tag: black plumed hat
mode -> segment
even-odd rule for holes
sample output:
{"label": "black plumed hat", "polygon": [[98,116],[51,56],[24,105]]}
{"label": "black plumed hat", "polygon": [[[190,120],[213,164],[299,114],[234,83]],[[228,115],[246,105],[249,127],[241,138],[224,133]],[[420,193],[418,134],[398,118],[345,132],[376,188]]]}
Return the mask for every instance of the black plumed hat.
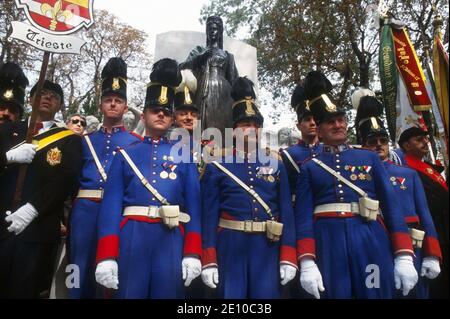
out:
{"label": "black plumed hat", "polygon": [[304,118],[309,116],[313,114],[306,108],[307,104],[307,100],[305,93],[305,89],[303,85],[299,83],[300,84],[297,84],[291,97],[291,107],[296,111],[299,123],[303,118]]}
{"label": "black plumed hat", "polygon": [[312,71],[307,74],[304,83],[305,95],[308,101],[307,102],[306,109],[310,111],[318,124],[330,118],[340,115],[345,114],[344,110],[333,102],[330,93],[333,87],[331,83],[325,75],[320,71]]}
{"label": "black plumed hat", "polygon": [[20,66],[12,62],[7,62],[0,67],[0,103],[5,106],[18,110],[20,117],[23,113],[23,108],[25,101],[25,90],[29,82],[23,71]]}
{"label": "black plumed hat", "polygon": [[172,59],[165,58],[156,62],[153,67],[150,77],[150,82],[147,87],[146,98],[144,108],[164,108],[170,111],[173,111],[175,92],[175,88],[179,86],[182,81],[182,76],[177,62]]}
{"label": "black plumed hat", "polygon": [[239,121],[248,120],[254,120],[260,127],[263,126],[264,119],[259,110],[256,104],[256,95],[253,88],[254,85],[253,82],[246,77],[239,77],[233,83],[231,95],[235,102],[233,105],[232,116],[234,127]]}
{"label": "black plumed hat", "polygon": [[383,106],[376,98],[373,92],[364,88],[360,88],[352,94],[352,102],[353,106],[357,111],[355,122],[357,134],[358,143],[363,144],[369,137],[377,135],[388,135],[381,117],[383,113]]}
{"label": "black plumed hat", "polygon": [[126,100],[127,98],[127,64],[121,57],[115,57],[110,59],[104,67],[102,71],[102,97],[113,94],[117,94]]}
{"label": "black plumed hat", "polygon": [[198,112],[198,108],[195,103],[194,98],[197,87],[197,80],[191,70],[187,69],[181,70],[182,78],[182,82],[175,90],[174,106],[175,110],[190,109]]}

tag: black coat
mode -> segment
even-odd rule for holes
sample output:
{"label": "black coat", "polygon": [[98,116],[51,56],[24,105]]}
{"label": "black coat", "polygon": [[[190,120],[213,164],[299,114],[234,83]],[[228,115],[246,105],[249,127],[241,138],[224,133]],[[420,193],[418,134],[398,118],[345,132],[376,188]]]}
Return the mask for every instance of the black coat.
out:
{"label": "black coat", "polygon": [[[37,152],[31,164],[28,165],[20,206],[29,203],[35,207],[39,214],[17,238],[30,242],[53,243],[58,242],[60,238],[60,224],[63,212],[63,205],[65,200],[77,190],[77,177],[81,167],[81,138],[76,135],[70,135],[45,147]],[[19,168],[18,164],[6,165],[5,152],[25,140],[27,125],[26,121],[18,123],[5,123],[0,126],[0,239],[9,235],[7,228],[10,224],[5,222],[6,210],[14,211],[12,206]],[[34,140],[41,140],[54,134],[68,130],[54,125],[50,130],[36,136]]]}
{"label": "black coat", "polygon": [[[449,246],[449,193],[442,186],[426,175],[419,171],[418,172],[425,190],[428,205],[436,228],[441,245]],[[435,170],[439,171],[439,167],[434,166],[430,164]]]}

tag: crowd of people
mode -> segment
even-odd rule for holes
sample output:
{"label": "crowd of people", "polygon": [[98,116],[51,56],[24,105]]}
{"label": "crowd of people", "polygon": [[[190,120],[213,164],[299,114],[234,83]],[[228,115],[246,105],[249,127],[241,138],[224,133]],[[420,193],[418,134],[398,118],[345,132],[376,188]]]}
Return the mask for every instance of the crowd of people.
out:
{"label": "crowd of people", "polygon": [[[113,298],[236,298],[321,298],[391,299],[400,298],[448,298],[448,186],[440,168],[423,160],[428,152],[428,133],[417,127],[406,129],[399,139],[401,166],[390,161],[389,135],[382,120],[382,105],[370,90],[358,89],[352,98],[357,109],[356,127],[359,146],[348,144],[348,124],[345,110],[333,100],[331,83],[320,70],[311,71],[295,89],[290,103],[296,112],[301,139],[295,145],[275,151],[261,147],[259,133],[264,124],[252,82],[245,77],[236,76],[224,92],[228,92],[226,110],[202,110],[215,101],[209,99],[201,105],[196,104],[197,80],[188,63],[181,64],[166,58],[154,63],[140,120],[145,129],[142,137],[124,128],[124,116],[127,112],[127,65],[120,57],[109,59],[102,72],[101,99],[99,106],[103,121],[99,129],[86,134],[86,117],[80,114],[71,114],[64,126],[53,119],[64,101],[63,89],[56,83],[46,80],[40,93],[35,85],[30,92],[30,102],[40,101],[33,109],[37,123],[31,128],[29,118],[22,119],[28,81],[20,66],[10,61],[0,68],[0,298],[40,298],[49,290],[59,258],[61,236],[67,236],[66,250],[69,269],[77,268],[63,277],[68,296],[74,299]],[[201,140],[193,133],[204,113],[210,121],[219,113],[231,115],[224,125],[233,129],[234,144],[224,148],[213,140]],[[174,157],[174,146],[185,146],[189,153],[181,161]],[[175,127],[185,130],[187,137],[169,138],[167,133]],[[31,144],[25,140],[31,129],[33,137]]]}

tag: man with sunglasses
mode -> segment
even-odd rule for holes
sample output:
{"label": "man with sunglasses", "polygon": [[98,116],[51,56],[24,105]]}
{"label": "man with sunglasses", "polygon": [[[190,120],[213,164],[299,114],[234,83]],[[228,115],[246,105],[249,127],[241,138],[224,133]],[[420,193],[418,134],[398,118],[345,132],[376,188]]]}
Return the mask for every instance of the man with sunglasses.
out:
{"label": "man with sunglasses", "polygon": [[429,151],[429,141],[428,132],[418,127],[412,127],[407,129],[401,134],[398,142],[404,154],[404,158],[405,166],[409,167],[418,172],[425,191],[427,203],[436,228],[439,241],[443,253],[442,260],[442,269],[441,273],[437,279],[430,282],[430,298],[449,298],[449,212],[449,201],[448,182],[441,175],[443,168],[439,166],[429,163],[423,160]]}
{"label": "man with sunglasses", "polygon": [[147,88],[144,110],[141,117],[146,129],[144,141],[120,150],[114,158],[105,190],[105,195],[98,220],[97,268],[95,274],[97,282],[107,288],[117,289],[114,298],[150,299],[185,298],[185,291],[183,285],[187,287],[201,273],[200,198],[200,188],[195,164],[191,163],[175,162],[172,153],[173,143],[164,136],[173,123],[173,106],[175,90],[182,80],[176,60],[162,59],[155,63],[150,77],[151,81]]}
{"label": "man with sunglasses", "polygon": [[440,262],[442,258],[442,254],[438,240],[436,230],[428,207],[424,190],[418,174],[414,170],[396,165],[389,160],[389,139],[387,131],[381,118],[383,107],[370,90],[364,94],[360,93],[365,89],[361,89],[354,92],[353,97],[358,96],[358,98],[353,98],[357,112],[356,120],[358,141],[363,147],[377,152],[388,173],[390,182],[401,205],[405,221],[409,227],[415,251],[415,268],[421,276],[416,286],[409,295],[410,298],[424,299],[429,297],[428,288],[429,280],[435,279],[440,273]]}
{"label": "man with sunglasses", "polygon": [[67,128],[74,132],[76,134],[81,136],[84,132],[86,127],[86,119],[83,115],[79,114],[72,114],[66,122],[66,124]]}
{"label": "man with sunglasses", "polygon": [[[69,294],[71,298],[78,299],[96,298],[95,267],[95,257],[97,234],[97,220],[103,198],[103,192],[113,158],[118,147],[125,147],[141,141],[141,138],[126,130],[123,121],[124,114],[128,111],[127,100],[127,64],[120,58],[111,58],[102,70],[102,90],[100,110],[103,115],[103,126],[97,131],[83,136],[82,145],[82,169],[79,176],[80,184],[76,200],[73,204],[69,225],[69,263],[76,265],[79,269],[79,287],[69,287]],[[78,120],[78,124],[82,124],[80,116],[74,116],[71,123]]]}
{"label": "man with sunglasses", "polygon": [[[42,88],[40,103],[37,108],[37,120],[34,128],[30,128],[34,134],[33,143],[36,147],[34,156],[28,166],[19,205],[14,205],[14,195],[19,172],[19,166],[16,162],[8,164],[0,178],[0,288],[0,297],[13,298],[38,298],[40,292],[49,288],[51,280],[51,273],[55,260],[57,248],[60,238],[60,223],[62,218],[64,201],[76,189],[76,178],[81,164],[81,139],[70,130],[58,126],[54,119],[55,114],[61,109],[64,99],[62,88],[56,83],[46,80]],[[1,126],[0,135],[8,141],[10,150],[19,149],[18,145],[25,139],[28,124],[26,120]],[[37,84],[31,90],[30,94],[32,102],[36,97]]]}

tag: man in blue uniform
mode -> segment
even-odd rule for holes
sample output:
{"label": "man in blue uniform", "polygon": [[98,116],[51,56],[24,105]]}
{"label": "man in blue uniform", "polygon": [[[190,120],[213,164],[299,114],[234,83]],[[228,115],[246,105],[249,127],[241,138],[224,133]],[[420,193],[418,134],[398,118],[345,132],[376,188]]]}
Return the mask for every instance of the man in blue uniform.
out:
{"label": "man in blue uniform", "polygon": [[418,175],[415,171],[405,167],[400,167],[389,161],[389,136],[380,117],[383,111],[383,106],[374,96],[374,94],[366,95],[359,94],[363,90],[358,90],[353,94],[361,97],[357,100],[353,99],[355,103],[354,106],[357,110],[356,123],[358,128],[357,135],[359,138],[358,142],[364,147],[377,152],[387,171],[397,197],[403,209],[404,218],[410,231],[415,251],[415,266],[418,273],[423,277],[428,278],[421,278],[409,297],[423,299],[428,297],[428,283],[427,279],[435,279],[440,273],[440,267],[439,263],[442,258],[442,255],[435,227],[427,204],[424,190],[422,184]]}
{"label": "man in blue uniform", "polygon": [[439,241],[442,251],[442,269],[441,273],[437,279],[430,282],[430,298],[449,298],[449,292],[449,232],[449,200],[448,183],[441,174],[443,168],[437,165],[434,165],[423,160],[429,151],[428,145],[429,143],[428,132],[425,131],[418,127],[411,127],[403,132],[400,137],[398,142],[404,154],[404,164],[418,172],[420,178],[424,188],[429,209],[435,225]]}
{"label": "man in blue uniform", "polygon": [[[394,281],[397,289],[402,288],[405,295],[413,288],[417,281],[417,274],[413,264],[413,250],[407,227],[389,182],[388,176],[377,154],[370,151],[351,148],[347,143],[347,124],[344,111],[333,103],[327,93],[331,91],[331,82],[319,71],[311,71],[305,79],[305,97],[318,125],[319,138],[324,142],[324,149],[322,153],[302,165],[298,182],[295,211],[296,217],[297,245],[300,267],[300,281],[302,288],[319,299],[321,291],[324,298],[392,298],[394,294]],[[383,213],[383,218],[379,213],[379,205]]]}
{"label": "man in blue uniform", "polygon": [[195,94],[197,87],[197,80],[191,71],[187,69],[181,70],[182,78],[181,84],[175,89],[174,106],[174,122],[176,129],[171,132],[171,139],[174,138],[175,145],[174,150],[177,160],[185,162],[194,162],[198,164],[200,162],[201,150],[200,140],[201,136],[194,136],[198,123],[199,110],[194,101]]}
{"label": "man in blue uniform", "polygon": [[69,253],[70,263],[79,266],[79,287],[70,287],[70,298],[95,298],[95,259],[97,235],[97,220],[103,196],[103,192],[116,147],[125,147],[133,143],[139,142],[141,139],[132,133],[125,130],[123,123],[123,117],[127,110],[127,64],[120,58],[111,58],[105,66],[102,73],[102,92],[100,108],[103,115],[103,126],[97,131],[83,137],[82,148],[83,165],[79,179],[80,185],[76,200],[73,205],[70,221]]}
{"label": "man in blue uniform", "polygon": [[[315,157],[322,151],[323,146],[319,141],[317,131],[317,126],[311,112],[306,109],[305,101],[301,99],[304,93],[304,88],[302,84],[297,84],[294,90],[291,100],[291,105],[297,113],[297,118],[298,122],[297,126],[301,133],[302,138],[297,144],[283,150],[279,150],[288,174],[291,193],[295,195],[295,189],[300,168],[303,162],[311,157]],[[295,202],[295,197],[293,195],[293,202]]]}
{"label": "man in blue uniform", "polygon": [[[71,131],[58,126],[54,120],[54,116],[60,109],[63,103],[63,91],[59,85],[45,80],[41,95],[40,103],[37,109],[37,120],[35,128],[28,128],[28,122],[4,123],[0,126],[0,157],[6,154],[7,165],[1,169],[0,181],[0,298],[38,298],[41,291],[49,288],[51,278],[47,278],[54,264],[58,243],[60,239],[60,224],[62,219],[64,202],[76,189],[76,177],[80,168],[81,158],[81,139]],[[24,185],[19,205],[14,205],[14,193],[19,173],[19,162],[28,164]],[[33,143],[35,147],[28,149],[30,156],[23,156],[23,149],[27,144],[21,144],[27,135],[27,129],[33,129],[34,133]],[[36,98],[37,85],[30,92],[32,99]]]}
{"label": "man in blue uniform", "polygon": [[245,78],[238,78],[233,87],[232,96],[235,101],[233,108],[233,120],[236,138],[235,148],[232,155],[225,156],[223,163],[216,162],[208,163],[202,179],[202,225],[203,233],[202,279],[207,286],[217,289],[217,297],[222,298],[280,298],[282,286],[294,278],[297,270],[295,247],[294,219],[286,170],[281,160],[265,157],[266,151],[258,148],[258,130],[263,124],[263,118],[256,106],[252,82]]}
{"label": "man in blue uniform", "polygon": [[115,298],[184,298],[183,279],[185,286],[189,286],[192,280],[199,276],[201,271],[200,200],[199,182],[195,164],[174,162],[171,153],[172,143],[164,136],[173,122],[173,111],[174,89],[182,81],[176,60],[164,59],[155,63],[150,77],[142,120],[146,128],[146,135],[143,142],[116,151],[106,186],[104,198],[98,220],[98,238],[96,278],[97,282],[108,288],[118,289]]}

